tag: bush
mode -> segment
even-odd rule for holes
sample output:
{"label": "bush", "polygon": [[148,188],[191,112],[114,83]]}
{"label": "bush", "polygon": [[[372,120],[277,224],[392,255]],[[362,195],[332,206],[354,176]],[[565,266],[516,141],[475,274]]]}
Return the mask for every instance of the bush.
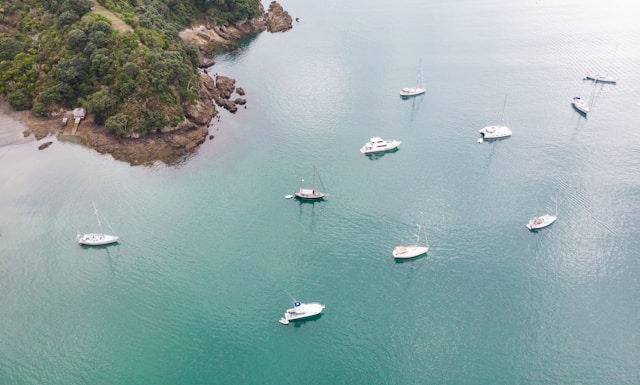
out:
{"label": "bush", "polygon": [[36,102],[33,107],[32,110],[32,112],[39,116],[43,117],[47,115],[48,111],[45,105],[41,102]]}
{"label": "bush", "polygon": [[72,50],[79,51],[83,50],[87,42],[87,36],[84,31],[78,29],[74,29],[69,32],[67,37],[68,39],[67,44]]}
{"label": "bush", "polygon": [[20,89],[18,89],[8,94],[8,100],[12,107],[18,111],[31,109],[33,105],[31,97],[27,93]]}
{"label": "bush", "polygon": [[5,60],[11,60],[19,53],[24,49],[22,43],[11,37],[0,38],[0,61]]}
{"label": "bush", "polygon": [[128,120],[128,116],[123,113],[118,113],[114,115],[107,118],[105,122],[105,126],[110,130],[114,132],[119,136],[123,137],[129,134],[127,126]]}

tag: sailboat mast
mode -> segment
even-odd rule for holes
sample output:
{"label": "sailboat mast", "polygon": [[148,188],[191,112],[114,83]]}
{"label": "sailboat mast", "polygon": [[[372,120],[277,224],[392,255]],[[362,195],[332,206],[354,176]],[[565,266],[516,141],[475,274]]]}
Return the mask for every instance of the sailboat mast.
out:
{"label": "sailboat mast", "polygon": [[505,114],[507,99],[507,95],[505,95],[505,100],[504,100],[502,113],[501,120],[501,124],[504,125],[505,125]]}
{"label": "sailboat mast", "polygon": [[101,234],[103,233],[99,213],[96,206],[94,201],[92,201],[93,206],[94,208],[94,212],[96,216],[98,223],[99,230]]}
{"label": "sailboat mast", "polygon": [[429,248],[428,247],[428,241],[426,227],[425,225],[425,232],[424,230],[425,238],[425,247]]}
{"label": "sailboat mast", "polygon": [[315,193],[316,174],[316,167],[314,164],[313,169],[313,181],[312,188]]}

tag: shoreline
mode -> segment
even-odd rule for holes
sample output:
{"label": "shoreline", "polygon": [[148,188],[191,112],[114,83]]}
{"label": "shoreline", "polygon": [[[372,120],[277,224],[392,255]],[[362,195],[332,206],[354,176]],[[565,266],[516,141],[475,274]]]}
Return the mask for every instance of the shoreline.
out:
{"label": "shoreline", "polygon": [[[29,111],[14,111],[7,101],[0,101],[0,112],[21,125],[22,134],[24,138],[33,137],[35,141],[39,142],[51,136],[55,136],[58,141],[75,142],[101,153],[111,155],[115,160],[124,161],[133,166],[142,165],[152,165],[160,161],[170,166],[182,162],[200,146],[206,139],[208,132],[208,126],[175,130],[170,132],[150,134],[142,138],[120,138],[108,131],[105,126],[94,124],[91,114],[82,120],[75,136],[69,133],[74,121],[70,118],[66,125],[62,123],[62,118],[71,114],[71,110],[49,117],[36,117]],[[41,144],[40,150],[45,150],[49,143],[45,141]]]}
{"label": "shoreline", "polygon": [[[182,105],[185,112],[185,119],[175,127],[167,127],[155,133],[151,133],[141,137],[120,137],[110,131],[103,125],[95,124],[93,114],[88,114],[81,120],[75,133],[71,133],[74,122],[72,109],[53,113],[46,117],[35,116],[30,110],[22,111],[15,111],[6,100],[0,100],[0,112],[19,122],[24,128],[21,134],[25,137],[33,136],[37,142],[49,136],[56,136],[58,140],[77,142],[102,154],[108,154],[117,160],[127,162],[132,166],[143,165],[152,165],[160,161],[169,166],[178,164],[188,159],[207,138],[214,140],[213,135],[209,135],[209,129],[214,123],[214,119],[218,114],[217,106],[235,114],[240,104],[246,108],[245,91],[235,85],[236,80],[220,75],[210,76],[207,70],[216,64],[205,55],[213,49],[231,49],[237,41],[248,35],[264,32],[281,32],[292,28],[291,17],[277,2],[272,1],[266,14],[261,5],[262,15],[253,19],[219,27],[193,26],[180,32],[180,38],[199,47],[201,68],[206,68],[201,72],[202,86],[200,92],[200,99],[188,106]],[[45,150],[51,143],[43,143],[39,149]]]}

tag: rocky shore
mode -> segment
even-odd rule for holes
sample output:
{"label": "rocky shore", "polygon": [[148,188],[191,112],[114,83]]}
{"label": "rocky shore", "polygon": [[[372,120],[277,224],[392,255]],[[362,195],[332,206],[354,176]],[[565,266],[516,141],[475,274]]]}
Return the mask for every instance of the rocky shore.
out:
{"label": "rocky shore", "polygon": [[[90,147],[103,154],[110,154],[116,159],[135,165],[148,165],[160,161],[170,165],[181,162],[196,150],[207,138],[211,122],[218,114],[216,107],[224,108],[234,114],[238,109],[238,105],[246,105],[244,88],[236,88],[236,80],[220,75],[211,78],[206,72],[201,74],[202,84],[199,100],[192,104],[183,106],[186,119],[175,127],[167,127],[160,132],[139,137],[121,138],[107,130],[105,126],[95,124],[90,113],[80,123],[75,134],[71,136],[73,121],[72,111],[63,111],[44,118],[38,117],[27,111],[11,111],[7,113],[27,126],[24,136],[34,135],[37,141],[56,134],[63,141],[76,141]],[[181,39],[198,45],[201,53],[201,67],[205,68],[216,64],[210,59],[206,59],[215,51],[232,49],[237,46],[237,42],[245,36],[260,33],[264,31],[279,32],[292,28],[292,17],[274,0],[266,13],[261,5],[262,16],[256,18],[222,26],[200,25],[180,32]],[[39,145],[42,151],[52,143],[47,141]]]}

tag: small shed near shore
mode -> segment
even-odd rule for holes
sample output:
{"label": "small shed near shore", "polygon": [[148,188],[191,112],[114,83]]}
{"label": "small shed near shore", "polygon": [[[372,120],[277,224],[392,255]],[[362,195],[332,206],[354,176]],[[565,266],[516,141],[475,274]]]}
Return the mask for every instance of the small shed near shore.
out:
{"label": "small shed near shore", "polygon": [[86,110],[83,108],[75,108],[73,111],[74,121],[74,125],[72,129],[72,135],[75,135],[77,131],[81,119],[85,118],[86,114]]}

